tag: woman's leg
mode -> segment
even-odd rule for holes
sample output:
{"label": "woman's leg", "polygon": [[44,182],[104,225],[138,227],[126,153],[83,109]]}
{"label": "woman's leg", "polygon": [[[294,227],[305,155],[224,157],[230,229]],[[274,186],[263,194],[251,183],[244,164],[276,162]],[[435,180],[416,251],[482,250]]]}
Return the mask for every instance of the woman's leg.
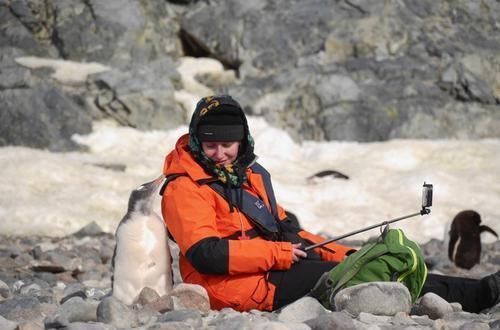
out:
{"label": "woman's leg", "polygon": [[303,297],[308,294],[318,281],[323,273],[327,272],[333,268],[337,263],[318,260],[313,260],[303,259],[296,263],[287,271],[271,271],[268,280],[276,286],[273,308],[275,310]]}
{"label": "woman's leg", "polygon": [[496,273],[481,279],[473,279],[440,275],[434,274],[429,274],[422,291],[421,295],[430,292],[437,294],[448,302],[457,302],[461,304],[464,311],[477,313],[492,306],[498,302],[498,286],[497,281],[500,280],[500,273]]}

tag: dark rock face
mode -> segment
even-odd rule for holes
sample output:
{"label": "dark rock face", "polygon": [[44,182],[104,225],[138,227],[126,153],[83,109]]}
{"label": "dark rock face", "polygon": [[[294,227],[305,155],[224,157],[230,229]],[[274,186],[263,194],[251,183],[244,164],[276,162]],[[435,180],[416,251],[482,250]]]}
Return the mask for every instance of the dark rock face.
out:
{"label": "dark rock face", "polygon": [[[498,31],[499,2],[489,1],[484,8],[461,1],[450,3],[428,1],[391,3],[320,1],[304,3],[300,1],[256,1],[246,5],[237,2],[220,1],[199,4],[185,15],[181,27],[191,43],[231,67],[238,67],[242,82],[229,90],[247,106],[249,113],[263,116],[277,126],[287,129],[297,139],[374,141],[395,138],[468,138],[499,137],[500,125],[498,111],[500,96],[498,81],[491,72],[498,72],[499,34],[493,35],[484,31]],[[217,17],[226,17],[222,24],[211,24]]]}
{"label": "dark rock face", "polygon": [[[178,25],[173,18],[177,15],[165,5],[165,1],[89,1],[85,0],[65,1],[18,1],[0,2],[0,105],[1,111],[0,136],[0,145],[20,145],[57,151],[75,150],[80,147],[70,138],[74,134],[88,134],[91,130],[91,120],[111,117],[121,124],[142,129],[165,129],[175,127],[186,121],[172,94],[179,86],[179,79],[173,59],[181,54],[181,48],[177,38]],[[108,64],[113,70],[90,78],[88,83],[83,82],[76,86],[53,80],[51,67],[34,68],[24,67],[17,63],[15,59],[23,56],[34,56],[83,62],[92,61]]]}
{"label": "dark rock face", "polygon": [[46,85],[37,85],[30,89],[20,88],[0,91],[0,132],[0,146],[11,145],[22,145],[37,148],[48,149],[52,151],[66,151],[76,148],[76,143],[72,142],[71,137],[74,133],[85,134],[91,133],[91,117],[79,103],[78,96],[73,98],[58,87]]}
{"label": "dark rock face", "polygon": [[89,78],[87,84],[88,96],[91,101],[103,114],[114,119],[120,124],[144,130],[151,129],[166,129],[173,128],[185,121],[181,110],[175,101],[173,93],[175,89],[174,84],[179,85],[180,78],[172,61],[168,57],[145,65],[137,65],[127,70],[120,70],[116,69],[93,75]]}
{"label": "dark rock face", "polygon": [[139,60],[143,63],[163,55],[171,55],[176,56],[180,54],[179,49],[176,45],[176,30],[175,23],[170,18],[163,1],[157,0],[144,2],[132,0],[120,1],[97,1],[91,0],[57,1],[25,1],[19,0],[0,4],[0,14],[4,27],[3,32],[6,44],[29,51],[34,55],[45,55],[49,53],[53,56],[78,61],[94,61],[105,63],[112,61],[122,61]]}
{"label": "dark rock face", "polygon": [[[143,129],[172,128],[187,121],[174,97],[174,91],[184,88],[175,70],[175,60],[180,56],[213,57],[237,72],[239,79],[225,86],[215,86],[214,92],[233,94],[251,115],[263,116],[274,125],[286,130],[296,139],[370,141],[381,141],[395,138],[466,139],[500,137],[500,23],[500,3],[494,0],[477,2],[424,0],[391,2],[318,0],[305,2],[298,0],[214,0],[210,1],[68,0],[0,1],[0,91],[33,86],[33,75],[40,84],[54,85],[49,69],[29,69],[18,65],[14,60],[21,56],[34,56],[83,62],[98,62],[110,67],[110,71],[90,77],[87,86],[70,87],[71,94],[88,103],[80,105],[80,112],[89,107],[93,119],[112,118],[120,124]],[[36,146],[29,139],[10,141],[9,134],[1,132],[3,143]],[[70,139],[59,143],[68,145],[61,150],[75,144]],[[63,122],[69,116],[62,116],[59,126],[72,126]],[[41,127],[36,125],[30,129],[34,132]]]}

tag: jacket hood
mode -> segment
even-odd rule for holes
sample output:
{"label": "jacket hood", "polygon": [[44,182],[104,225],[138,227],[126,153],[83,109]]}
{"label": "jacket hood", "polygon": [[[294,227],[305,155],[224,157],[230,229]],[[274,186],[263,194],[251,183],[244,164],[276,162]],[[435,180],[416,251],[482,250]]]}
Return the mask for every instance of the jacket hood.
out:
{"label": "jacket hood", "polygon": [[174,149],[165,157],[163,172],[166,176],[173,174],[187,174],[192,180],[196,181],[210,178],[211,176],[205,172],[203,168],[197,163],[190,151],[188,146],[189,138],[189,134],[185,134],[179,138],[176,144]]}

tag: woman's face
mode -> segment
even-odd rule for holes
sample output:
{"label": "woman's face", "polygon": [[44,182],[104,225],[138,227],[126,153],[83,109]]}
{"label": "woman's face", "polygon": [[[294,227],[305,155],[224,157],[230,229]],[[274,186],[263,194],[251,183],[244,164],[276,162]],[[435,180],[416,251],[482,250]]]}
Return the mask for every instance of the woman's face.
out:
{"label": "woman's face", "polygon": [[203,151],[209,158],[215,162],[217,166],[221,166],[231,164],[235,161],[238,155],[239,147],[241,142],[235,141],[233,142],[202,142],[202,147]]}

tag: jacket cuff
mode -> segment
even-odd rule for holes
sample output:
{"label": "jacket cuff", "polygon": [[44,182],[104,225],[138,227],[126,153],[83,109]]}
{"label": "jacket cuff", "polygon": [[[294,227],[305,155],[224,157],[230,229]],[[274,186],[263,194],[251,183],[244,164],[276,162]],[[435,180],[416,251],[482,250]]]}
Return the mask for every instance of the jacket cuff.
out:
{"label": "jacket cuff", "polygon": [[272,268],[272,269],[279,270],[286,270],[291,268],[293,258],[292,249],[292,243],[288,242],[279,242],[278,249],[279,251],[273,267]]}

